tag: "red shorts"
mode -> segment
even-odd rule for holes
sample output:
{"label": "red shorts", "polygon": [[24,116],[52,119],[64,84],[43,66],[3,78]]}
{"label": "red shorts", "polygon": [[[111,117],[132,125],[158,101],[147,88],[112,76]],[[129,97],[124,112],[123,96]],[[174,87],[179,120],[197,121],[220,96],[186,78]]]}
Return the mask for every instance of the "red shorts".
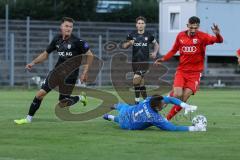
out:
{"label": "red shorts", "polygon": [[194,94],[198,90],[200,83],[201,73],[199,72],[194,72],[192,73],[180,71],[176,71],[175,76],[173,87],[177,87],[188,88],[192,90]]}

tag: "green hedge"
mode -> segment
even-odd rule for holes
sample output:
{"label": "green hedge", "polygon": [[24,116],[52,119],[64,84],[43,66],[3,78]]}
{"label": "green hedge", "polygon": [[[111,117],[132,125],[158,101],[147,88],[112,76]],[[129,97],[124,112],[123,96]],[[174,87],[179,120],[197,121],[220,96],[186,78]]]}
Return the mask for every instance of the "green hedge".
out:
{"label": "green hedge", "polygon": [[9,19],[26,19],[26,16],[30,16],[32,19],[47,20],[58,20],[64,16],[68,16],[80,21],[95,21],[128,22],[133,22],[137,16],[141,15],[146,17],[149,22],[158,22],[158,4],[157,0],[131,0],[132,3],[133,4],[119,11],[115,11],[112,13],[96,13],[97,0],[14,0],[0,0],[0,18],[4,18],[5,8],[5,4],[9,4]]}

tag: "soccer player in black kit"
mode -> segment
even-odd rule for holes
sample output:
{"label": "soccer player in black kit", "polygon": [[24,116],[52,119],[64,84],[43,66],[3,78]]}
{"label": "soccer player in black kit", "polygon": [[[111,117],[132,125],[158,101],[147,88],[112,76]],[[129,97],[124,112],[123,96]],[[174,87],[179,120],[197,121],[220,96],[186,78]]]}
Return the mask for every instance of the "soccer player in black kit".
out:
{"label": "soccer player in black kit", "polygon": [[[159,50],[159,46],[156,40],[152,34],[146,31],[145,32],[146,22],[146,18],[140,16],[136,18],[136,26],[137,30],[131,33],[127,36],[127,41],[123,43],[122,47],[126,49],[132,46],[132,67],[134,74],[133,80],[133,84],[135,92],[135,104],[138,104],[140,100],[140,93],[144,99],[147,97],[146,86],[145,88],[144,79],[144,73],[146,73],[148,69],[150,57],[154,59],[156,58],[158,50]],[[152,43],[154,46],[153,52],[149,53],[149,45]]]}
{"label": "soccer player in black kit", "polygon": [[[55,66],[55,68],[62,64],[67,60],[75,56],[81,55],[83,54],[87,56],[87,63],[84,67],[83,71],[80,77],[81,82],[86,81],[89,67],[93,59],[93,55],[89,48],[88,44],[84,41],[78,38],[72,34],[74,20],[68,17],[64,17],[61,22],[61,26],[60,27],[61,33],[56,35],[51,42],[45,51],[43,52],[36,58],[30,63],[26,65],[25,69],[31,70],[34,65],[41,63],[48,59],[49,54],[55,50],[56,50],[59,56],[57,63]],[[36,94],[30,106],[28,114],[26,118],[13,121],[17,124],[23,124],[32,122],[32,119],[35,113],[39,108],[44,97],[52,90],[48,83],[50,75],[53,71],[50,71],[41,88]],[[66,106],[72,105],[80,101],[86,106],[86,95],[74,96],[59,93],[59,104],[66,104]],[[75,85],[78,78],[79,68],[78,68],[66,77],[65,82],[67,84]]]}

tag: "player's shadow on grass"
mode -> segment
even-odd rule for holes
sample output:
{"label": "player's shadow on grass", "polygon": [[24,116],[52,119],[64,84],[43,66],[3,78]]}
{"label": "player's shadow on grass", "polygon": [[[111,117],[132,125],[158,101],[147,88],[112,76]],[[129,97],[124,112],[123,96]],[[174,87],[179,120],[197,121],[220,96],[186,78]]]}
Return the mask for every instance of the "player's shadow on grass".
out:
{"label": "player's shadow on grass", "polygon": [[36,118],[35,120],[34,118],[34,122],[48,122],[53,123],[58,122],[58,123],[62,121],[56,118]]}

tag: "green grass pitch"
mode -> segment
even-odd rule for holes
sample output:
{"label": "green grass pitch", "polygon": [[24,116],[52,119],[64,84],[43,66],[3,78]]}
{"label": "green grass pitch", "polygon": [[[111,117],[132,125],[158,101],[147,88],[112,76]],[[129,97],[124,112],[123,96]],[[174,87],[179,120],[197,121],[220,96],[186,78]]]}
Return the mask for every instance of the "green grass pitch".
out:
{"label": "green grass pitch", "polygon": [[[58,93],[52,92],[45,98],[40,109],[36,115],[33,123],[20,126],[14,125],[13,120],[18,118],[22,118],[26,115],[29,106],[35,93],[35,90],[14,90],[0,89],[0,160],[75,160],[79,159],[88,160],[113,160],[117,159],[122,160],[157,160],[159,159],[166,160],[235,160],[240,159],[240,90],[203,89],[190,99],[189,103],[199,106],[198,111],[193,115],[202,114],[206,116],[208,120],[208,131],[195,133],[184,132],[169,132],[161,131],[153,127],[143,131],[128,131],[119,129],[117,125],[112,122],[105,121],[100,117],[89,121],[81,122],[72,122],[62,121],[57,118],[54,112],[54,107],[57,101]],[[91,106],[96,106],[98,101],[90,98],[90,102],[86,108],[78,104],[71,110],[74,112],[83,112],[87,110],[92,110]],[[173,122],[180,125],[191,125],[189,118],[180,115]]]}

